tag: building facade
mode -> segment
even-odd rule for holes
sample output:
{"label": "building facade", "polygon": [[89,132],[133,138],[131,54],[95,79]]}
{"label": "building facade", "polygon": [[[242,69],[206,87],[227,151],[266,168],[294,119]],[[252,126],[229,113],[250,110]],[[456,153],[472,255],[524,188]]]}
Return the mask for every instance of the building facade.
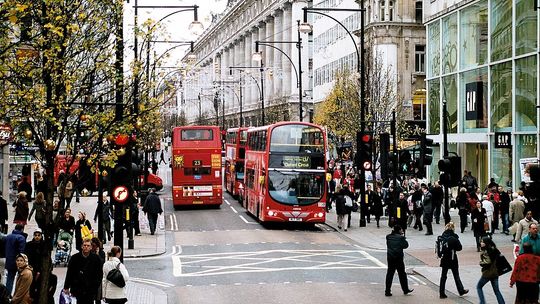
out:
{"label": "building facade", "polygon": [[[472,171],[472,175],[478,177],[480,187],[485,187],[491,177],[500,185],[518,190],[521,182],[527,180],[523,170],[525,163],[535,161],[538,157],[538,16],[533,7],[533,1],[523,0],[480,0],[476,1],[440,0],[426,0],[424,16],[428,42],[426,66],[427,70],[428,130],[436,142],[442,142],[443,102],[447,105],[449,151],[462,156],[462,169]],[[431,168],[432,178],[437,178],[438,172],[436,165]]]}
{"label": "building facade", "polygon": [[[264,106],[265,124],[283,120],[299,120],[299,95],[303,96],[303,121],[309,120],[309,115],[312,105],[309,82],[311,72],[308,57],[310,45],[308,35],[300,34],[301,42],[300,55],[296,43],[281,43],[285,42],[297,42],[299,35],[297,20],[302,20],[302,7],[307,5],[308,1],[286,0],[231,0],[223,13],[215,17],[213,23],[195,42],[193,54],[197,57],[196,61],[190,61],[186,55],[182,61],[186,63],[188,71],[183,81],[183,90],[180,110],[184,112],[189,123],[204,121],[211,123],[219,122],[225,127],[235,127],[240,125],[241,117],[243,126],[255,126],[262,125],[262,114]],[[262,64],[252,60],[256,40],[261,42],[259,49],[262,53]],[[298,86],[301,79],[303,87],[301,94]]]}

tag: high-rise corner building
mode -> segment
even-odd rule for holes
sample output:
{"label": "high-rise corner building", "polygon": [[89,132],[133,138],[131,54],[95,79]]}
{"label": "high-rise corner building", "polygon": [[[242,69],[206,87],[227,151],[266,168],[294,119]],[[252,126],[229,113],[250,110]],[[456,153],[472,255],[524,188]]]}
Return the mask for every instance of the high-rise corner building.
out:
{"label": "high-rise corner building", "polygon": [[[538,160],[538,55],[538,11],[533,7],[535,1],[523,0],[481,0],[477,1],[437,0],[425,0],[424,5],[424,21],[427,31],[427,129],[436,142],[442,143],[443,102],[446,102],[449,151],[462,156],[462,169],[472,171],[472,175],[478,178],[479,185],[483,189],[492,177],[501,186],[517,190],[522,182],[528,180],[524,169],[526,164]],[[439,176],[435,161],[430,171],[433,180]],[[442,153],[439,148],[434,158]]]}

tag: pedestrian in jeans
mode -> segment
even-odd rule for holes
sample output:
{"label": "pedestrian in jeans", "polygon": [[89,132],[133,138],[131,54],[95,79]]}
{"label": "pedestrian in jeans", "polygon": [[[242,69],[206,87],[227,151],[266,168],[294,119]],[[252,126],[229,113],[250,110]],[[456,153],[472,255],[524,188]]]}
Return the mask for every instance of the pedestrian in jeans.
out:
{"label": "pedestrian in jeans", "polygon": [[462,245],[459,240],[459,236],[455,232],[455,226],[453,222],[449,222],[445,227],[445,230],[442,235],[443,243],[442,256],[440,266],[442,269],[440,281],[440,298],[443,299],[448,297],[445,293],[445,282],[446,284],[448,270],[451,270],[460,296],[467,294],[470,291],[464,288],[460,278],[459,271],[459,266],[458,261],[457,252],[462,250]]}
{"label": "pedestrian in jeans", "polygon": [[409,245],[404,235],[402,229],[398,224],[393,227],[392,233],[386,236],[387,250],[387,259],[388,265],[385,284],[385,296],[392,296],[391,289],[393,278],[396,271],[397,271],[401,287],[405,295],[411,293],[414,289],[409,289],[407,277],[405,270],[403,249],[407,249]]}
{"label": "pedestrian in jeans", "polygon": [[484,304],[486,303],[483,291],[483,287],[486,283],[491,282],[492,287],[496,296],[498,304],[504,304],[505,302],[501,293],[499,289],[498,282],[498,277],[499,277],[496,264],[496,260],[500,253],[492,239],[488,237],[484,237],[480,244],[481,247],[480,264],[482,270],[482,274],[480,279],[477,284],[477,291],[480,302],[480,304]]}

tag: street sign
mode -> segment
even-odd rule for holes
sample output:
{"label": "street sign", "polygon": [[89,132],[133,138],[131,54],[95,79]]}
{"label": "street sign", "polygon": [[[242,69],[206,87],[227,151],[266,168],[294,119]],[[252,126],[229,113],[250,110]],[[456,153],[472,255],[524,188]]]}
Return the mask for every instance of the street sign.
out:
{"label": "street sign", "polygon": [[13,130],[11,126],[8,124],[2,123],[4,124],[0,124],[0,147],[2,147],[9,143],[12,139],[13,134]]}
{"label": "street sign", "polygon": [[116,201],[120,203],[124,202],[128,198],[129,194],[127,187],[123,186],[117,186],[113,191],[113,196]]}

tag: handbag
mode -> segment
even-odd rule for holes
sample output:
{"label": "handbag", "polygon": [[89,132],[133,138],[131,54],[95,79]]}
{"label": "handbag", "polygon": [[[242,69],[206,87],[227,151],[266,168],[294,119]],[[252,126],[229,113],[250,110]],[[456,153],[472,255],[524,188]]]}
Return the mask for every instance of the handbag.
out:
{"label": "handbag", "polygon": [[89,226],[83,225],[81,228],[81,233],[82,239],[92,238],[90,237],[92,237],[92,233],[88,227]]}
{"label": "handbag", "polygon": [[509,272],[512,271],[512,267],[503,254],[499,254],[496,260],[497,272],[499,276],[500,276]]}
{"label": "handbag", "polygon": [[123,276],[120,270],[119,269],[119,265],[122,263],[118,263],[116,267],[109,271],[107,275],[107,280],[111,282],[117,286],[121,288],[125,287],[126,284]]}
{"label": "handbag", "polygon": [[485,222],[484,221],[483,227],[484,231],[489,231],[490,230],[489,227],[489,223]]}

